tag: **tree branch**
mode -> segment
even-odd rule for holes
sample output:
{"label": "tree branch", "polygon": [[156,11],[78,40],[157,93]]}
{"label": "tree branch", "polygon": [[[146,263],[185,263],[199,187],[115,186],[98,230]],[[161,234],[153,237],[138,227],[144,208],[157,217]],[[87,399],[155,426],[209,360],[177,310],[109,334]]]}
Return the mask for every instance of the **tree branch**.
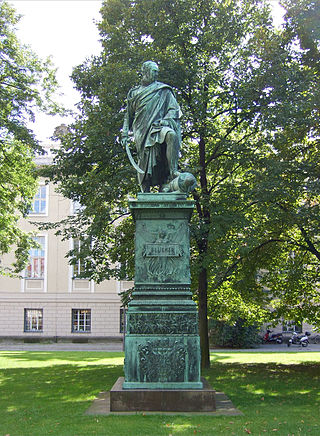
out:
{"label": "tree branch", "polygon": [[316,249],[314,245],[311,241],[307,234],[306,230],[301,226],[299,226],[299,228],[304,239],[308,247],[308,251],[315,255],[318,260],[320,260],[320,252]]}
{"label": "tree branch", "polygon": [[211,186],[211,188],[209,188],[208,192],[211,193],[213,189],[217,187],[219,185],[225,180],[229,178],[237,169],[241,167],[241,166],[239,163],[234,169],[225,176],[218,181],[218,182]]}
{"label": "tree branch", "polygon": [[244,256],[239,257],[226,271],[219,281],[215,284],[215,287],[219,287],[237,268],[237,267],[245,258],[258,251],[265,246],[271,243],[284,242],[284,240],[282,239],[271,239],[269,240],[264,242],[255,247],[251,250]]}
{"label": "tree branch", "polygon": [[[213,152],[209,158],[208,158],[206,163],[209,164],[212,160],[216,158],[217,156],[216,154],[219,149],[223,143],[223,142],[230,134],[233,131],[244,121],[247,119],[245,118],[244,118],[237,122],[230,128],[229,129],[216,146]],[[241,141],[242,140],[238,141],[241,142]],[[242,139],[244,139],[243,137]]]}

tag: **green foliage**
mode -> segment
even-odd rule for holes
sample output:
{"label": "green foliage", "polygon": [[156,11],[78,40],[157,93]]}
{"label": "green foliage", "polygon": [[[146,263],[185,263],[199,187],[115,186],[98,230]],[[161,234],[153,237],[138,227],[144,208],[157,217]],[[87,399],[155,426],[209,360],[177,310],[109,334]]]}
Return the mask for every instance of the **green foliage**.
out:
{"label": "green foliage", "polygon": [[32,199],[35,193],[37,176],[33,162],[34,153],[42,151],[33,133],[27,126],[27,122],[34,120],[34,113],[36,109],[50,113],[54,113],[61,109],[50,99],[56,87],[55,72],[52,68],[50,60],[43,62],[28,48],[20,44],[15,34],[15,26],[19,19],[6,1],[1,1],[0,6],[0,255],[8,253],[14,245],[16,260],[11,267],[0,266],[0,273],[18,272],[23,268],[27,260],[28,250],[32,244],[31,236],[19,229],[18,222],[19,218],[26,215]]}
{"label": "green foliage", "polygon": [[215,347],[234,348],[254,348],[261,343],[260,339],[258,335],[258,330],[256,326],[252,325],[245,325],[244,320],[238,319],[234,324],[230,325],[224,321],[220,321],[211,319],[209,322],[209,334],[211,346]]}
{"label": "green foliage", "polygon": [[[133,223],[121,225],[117,232],[112,226],[127,216],[126,195],[136,195],[137,189],[135,175],[119,142],[127,91],[140,80],[137,72],[143,61],[152,59],[160,65],[160,81],[168,83],[174,88],[183,112],[183,143],[180,169],[192,171],[198,179],[198,187],[194,195],[196,206],[191,225],[192,241],[192,287],[199,305],[200,333],[203,339],[207,334],[207,305],[209,301],[209,315],[234,322],[239,316],[252,323],[275,320],[285,316],[304,318],[311,323],[319,322],[313,307],[320,258],[318,249],[319,239],[319,85],[317,69],[297,44],[299,14],[293,13],[286,15],[286,26],[278,31],[273,26],[267,1],[245,0],[239,2],[207,0],[141,0],[134,2],[123,0],[107,0],[101,10],[102,20],[99,25],[102,47],[101,55],[88,60],[73,71],[73,80],[82,97],[79,106],[81,114],[63,140],[61,149],[57,154],[51,176],[65,196],[80,201],[85,209],[60,231],[66,238],[77,232],[87,243],[80,257],[91,260],[95,268],[88,268],[87,276],[100,280],[115,275],[119,278],[132,277]],[[300,268],[288,268],[287,264],[293,253]],[[300,8],[316,7],[314,2],[300,1]],[[301,298],[291,299],[291,288],[301,293]],[[315,28],[311,38],[319,37]],[[123,266],[114,268],[118,261]]]}
{"label": "green foliage", "polygon": [[[18,272],[23,268],[28,256],[28,250],[31,245],[31,236],[26,233],[19,228],[18,222],[21,216],[26,216],[36,189],[37,185],[35,173],[35,166],[33,162],[33,155],[30,149],[19,142],[12,141],[2,145],[0,149],[0,254],[8,253],[11,249],[12,245],[16,246],[15,254],[16,260],[13,266],[13,271]],[[8,272],[11,270],[0,264],[0,273]]]}
{"label": "green foliage", "polygon": [[286,14],[285,18],[286,22],[286,29],[289,35],[288,36],[292,38],[297,37],[301,48],[303,51],[302,56],[304,64],[308,65],[311,68],[315,68],[319,74],[320,68],[319,64],[320,60],[319,46],[320,34],[320,27],[319,23],[320,19],[320,5],[318,1],[314,0],[283,0],[279,1],[286,10]]}
{"label": "green foliage", "polygon": [[[129,166],[124,150],[119,146],[118,137],[122,121],[126,94],[129,88],[138,81],[137,70],[143,61],[152,58],[160,64],[161,80],[171,84],[175,89],[184,113],[184,144],[181,166],[184,170],[190,168],[200,177],[200,189],[196,197],[198,214],[195,218],[194,231],[195,248],[202,260],[208,253],[206,240],[211,226],[211,199],[219,189],[228,174],[234,174],[235,179],[245,173],[241,166],[258,147],[251,137],[256,133],[249,130],[260,105],[252,101],[252,89],[259,77],[253,66],[255,59],[248,59],[255,39],[255,28],[264,29],[266,34],[271,32],[267,9],[258,2],[244,2],[238,5],[227,2],[217,2],[161,1],[131,3],[110,1],[104,3],[102,10],[103,20],[99,26],[104,50],[100,57],[93,58],[74,70],[73,77],[76,86],[83,96],[79,106],[83,113],[70,128],[70,132],[63,140],[63,145],[57,156],[52,176],[57,183],[61,182],[61,193],[82,203],[85,207],[79,217],[79,234],[85,219],[87,239],[97,236],[102,248],[97,264],[105,257],[111,226],[123,214],[114,212],[126,209],[126,198],[128,193],[134,194],[137,189],[133,171]],[[130,240],[130,233],[121,232],[122,240],[117,245],[121,249],[123,241]],[[74,219],[71,226],[65,229],[65,235],[69,237],[75,228]],[[102,278],[108,277],[112,272],[106,267],[101,269]],[[238,131],[240,124],[245,135],[240,139]],[[223,186],[224,193],[230,186]],[[247,65],[252,65],[249,74]],[[254,96],[260,97],[256,90]]]}

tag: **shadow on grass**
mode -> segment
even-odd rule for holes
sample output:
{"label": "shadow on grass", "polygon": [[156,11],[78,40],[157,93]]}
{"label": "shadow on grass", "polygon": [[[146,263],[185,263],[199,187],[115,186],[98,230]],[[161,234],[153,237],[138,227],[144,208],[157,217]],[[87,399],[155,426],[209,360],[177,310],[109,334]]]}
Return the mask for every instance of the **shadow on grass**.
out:
{"label": "shadow on grass", "polygon": [[263,409],[270,407],[275,411],[278,406],[279,410],[284,407],[301,412],[306,409],[310,415],[314,417],[314,412],[320,405],[320,398],[319,394],[320,386],[320,367],[319,363],[309,362],[296,364],[262,363],[229,363],[225,361],[221,362],[218,355],[213,364],[211,369],[204,371],[204,375],[216,390],[224,391],[232,400],[237,408],[248,411],[252,408]]}
{"label": "shadow on grass", "polygon": [[3,358],[12,360],[17,361],[17,360],[29,362],[35,361],[40,362],[55,362],[59,361],[68,362],[77,362],[81,363],[96,362],[100,361],[101,359],[105,359],[124,358],[124,352],[116,352],[94,351],[76,351],[72,352],[68,351],[38,351],[40,352],[32,351],[0,351],[0,359]]}
{"label": "shadow on grass", "polygon": [[[71,353],[61,353],[64,360],[69,360],[70,364],[56,363],[58,364],[32,368],[32,360],[59,359],[59,353],[41,353],[9,352],[7,357],[17,360],[18,363],[30,359],[31,367],[25,368],[5,368],[0,370],[0,434],[21,435],[42,435],[46,434],[65,435],[125,435],[144,435],[193,434],[201,424],[201,434],[231,434],[227,428],[238,425],[235,429],[236,434],[243,434],[249,423],[254,422],[258,434],[267,429],[270,435],[275,427],[274,420],[286,420],[293,423],[285,434],[293,433],[299,422],[303,419],[312,430],[316,428],[319,421],[317,411],[319,404],[320,364],[309,363],[284,365],[273,363],[228,363],[227,357],[216,355],[211,369],[205,371],[204,375],[216,390],[225,392],[232,400],[235,406],[245,413],[245,417],[191,417],[135,416],[84,416],[85,411],[100,391],[110,389],[119,376],[123,376],[123,365],[112,364],[112,360],[107,364],[92,364],[92,359],[99,359],[111,356],[122,357],[121,353],[83,353],[83,365],[79,365],[79,353],[77,358]],[[88,358],[89,365],[85,365]]]}
{"label": "shadow on grass", "polygon": [[101,390],[110,390],[118,377],[123,375],[123,365],[92,365],[88,366],[62,365],[53,366],[22,368],[8,368],[0,370],[0,434],[32,434],[30,423],[43,427],[47,423],[58,422],[62,425],[66,421],[70,426],[70,421],[83,416],[84,412]]}

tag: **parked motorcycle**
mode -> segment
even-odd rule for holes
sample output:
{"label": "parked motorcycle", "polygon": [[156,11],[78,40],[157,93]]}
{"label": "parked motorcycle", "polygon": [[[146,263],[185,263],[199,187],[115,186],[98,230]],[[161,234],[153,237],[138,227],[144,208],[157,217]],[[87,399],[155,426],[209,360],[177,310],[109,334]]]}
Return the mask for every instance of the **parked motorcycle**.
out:
{"label": "parked motorcycle", "polygon": [[309,336],[312,334],[309,332],[305,332],[305,334],[298,335],[298,333],[297,332],[293,332],[292,336],[289,340],[287,345],[288,345],[289,348],[292,345],[296,345],[304,347],[307,347],[309,343]]}
{"label": "parked motorcycle", "polygon": [[276,343],[281,344],[283,341],[282,333],[276,333],[272,334],[271,335],[272,331],[268,329],[265,334],[263,339],[264,343]]}

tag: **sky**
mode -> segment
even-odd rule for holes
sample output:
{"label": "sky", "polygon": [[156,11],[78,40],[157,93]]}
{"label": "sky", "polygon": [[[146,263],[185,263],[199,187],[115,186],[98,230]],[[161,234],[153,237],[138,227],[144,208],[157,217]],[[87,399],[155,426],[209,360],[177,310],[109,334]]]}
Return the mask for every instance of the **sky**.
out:
{"label": "sky", "polygon": [[[70,76],[74,67],[82,63],[87,57],[100,53],[101,49],[98,30],[95,22],[100,20],[99,11],[103,0],[7,0],[22,17],[17,26],[17,35],[21,42],[30,46],[37,55],[44,59],[51,55],[55,68],[58,68],[57,77],[63,96],[59,97],[59,101],[68,109],[74,109],[75,104],[80,100],[79,93],[74,89]],[[67,124],[71,122],[72,118],[53,117],[42,114],[37,114],[35,122],[29,125],[43,145],[50,144],[50,137],[53,133],[55,127],[63,123]],[[276,25],[280,24],[283,13],[276,0],[270,0]]]}
{"label": "sky", "polygon": [[[59,92],[64,94],[58,100],[69,109],[74,109],[74,105],[80,100],[79,93],[74,89],[70,76],[74,67],[80,64],[89,56],[100,53],[99,33],[94,21],[100,21],[99,11],[102,3],[100,0],[10,0],[8,2],[14,7],[18,14],[23,16],[17,26],[17,36],[22,43],[29,45],[38,56],[44,59],[51,55],[55,68],[58,68],[57,77],[60,87]],[[49,144],[55,127],[63,123],[67,124],[73,120],[56,116],[52,117],[41,114],[37,114],[35,123],[28,125],[44,145]]]}

